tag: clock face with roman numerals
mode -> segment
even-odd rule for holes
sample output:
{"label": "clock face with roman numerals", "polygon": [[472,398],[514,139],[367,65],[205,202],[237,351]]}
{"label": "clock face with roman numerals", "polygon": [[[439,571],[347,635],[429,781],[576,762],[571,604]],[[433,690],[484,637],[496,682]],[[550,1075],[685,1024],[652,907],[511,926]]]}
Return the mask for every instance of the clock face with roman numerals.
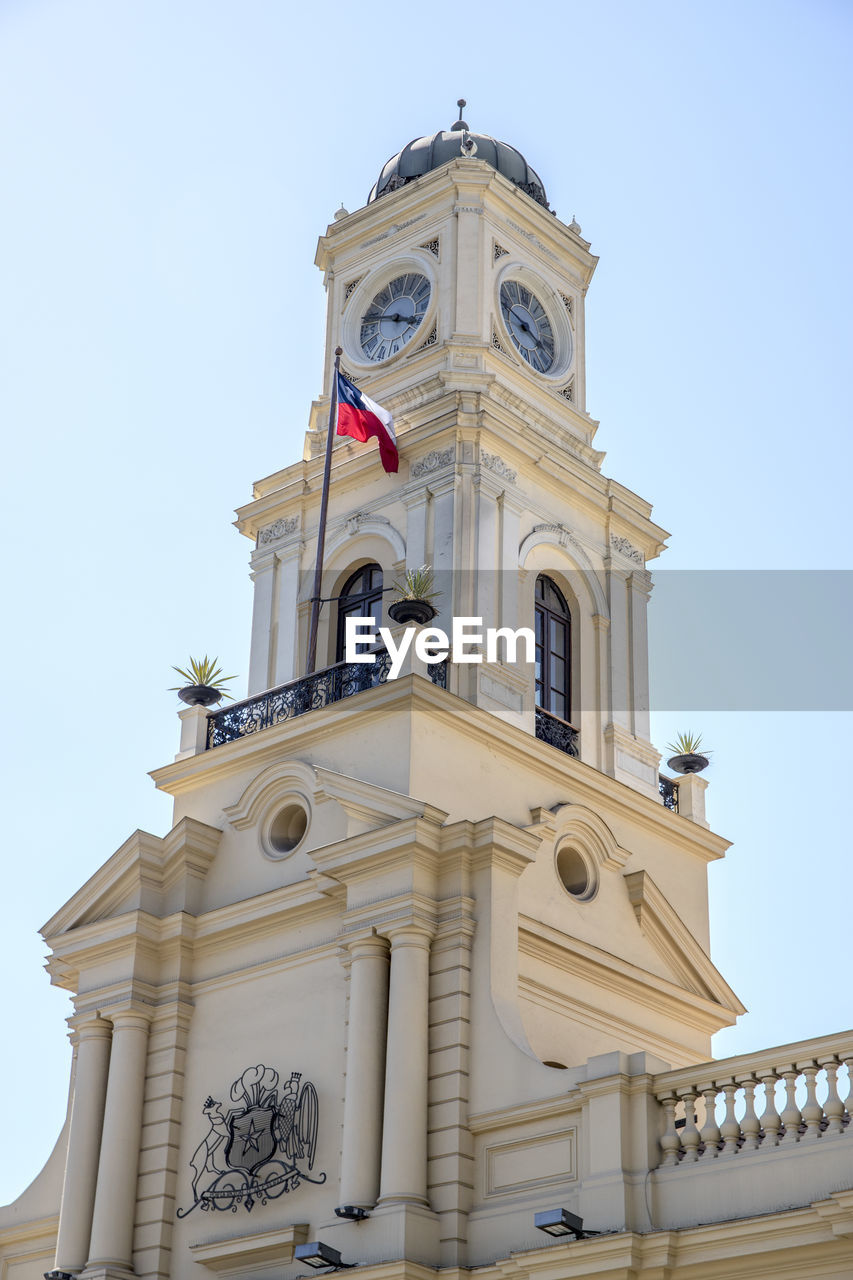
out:
{"label": "clock face with roman numerals", "polygon": [[500,302],[501,312],[510,337],[519,354],[537,372],[548,373],[555,361],[555,338],[552,325],[544,306],[532,291],[519,281],[510,279],[503,282],[500,288]]}
{"label": "clock face with roman numerals", "polygon": [[431,290],[429,281],[424,275],[409,271],[394,278],[373,298],[361,320],[359,337],[362,353],[369,361],[378,362],[394,356],[414,338],[429,306]]}

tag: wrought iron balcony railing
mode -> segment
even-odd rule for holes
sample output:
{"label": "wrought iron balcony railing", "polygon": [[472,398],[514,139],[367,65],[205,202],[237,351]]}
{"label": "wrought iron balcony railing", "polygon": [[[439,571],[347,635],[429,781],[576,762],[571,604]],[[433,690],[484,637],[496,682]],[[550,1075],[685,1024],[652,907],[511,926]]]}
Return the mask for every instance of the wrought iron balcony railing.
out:
{"label": "wrought iron balcony railing", "polygon": [[375,663],[340,663],[210,714],[208,718],[207,749],[216,747],[325,706],[386,682],[391,662],[390,655],[384,651],[377,654]]}
{"label": "wrought iron balcony railing", "polygon": [[567,722],[539,707],[535,708],[535,725],[536,737],[574,757],[579,757],[579,731]]}
{"label": "wrought iron balcony railing", "polygon": [[678,784],[675,780],[663,775],[659,775],[659,791],[664,806],[674,812],[678,813]]}
{"label": "wrought iron balcony railing", "polygon": [[[375,663],[340,663],[209,714],[206,745],[208,750],[320,708],[386,682],[391,664],[390,654],[383,650],[376,654]],[[431,664],[428,669],[431,682],[442,689],[447,687],[447,661]]]}

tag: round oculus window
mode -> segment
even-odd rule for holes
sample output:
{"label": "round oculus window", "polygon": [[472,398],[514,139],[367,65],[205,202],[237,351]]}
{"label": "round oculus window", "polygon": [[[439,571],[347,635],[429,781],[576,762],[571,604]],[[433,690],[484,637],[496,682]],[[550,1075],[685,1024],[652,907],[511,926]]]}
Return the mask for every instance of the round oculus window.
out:
{"label": "round oculus window", "polygon": [[563,887],[570,896],[582,901],[586,901],[593,897],[597,889],[598,882],[587,858],[577,849],[569,845],[559,850],[556,856],[556,870]]}
{"label": "round oculus window", "polygon": [[271,856],[277,858],[285,857],[294,851],[302,841],[307,831],[309,818],[307,810],[300,801],[290,800],[276,811],[267,829],[267,837],[265,843]]}

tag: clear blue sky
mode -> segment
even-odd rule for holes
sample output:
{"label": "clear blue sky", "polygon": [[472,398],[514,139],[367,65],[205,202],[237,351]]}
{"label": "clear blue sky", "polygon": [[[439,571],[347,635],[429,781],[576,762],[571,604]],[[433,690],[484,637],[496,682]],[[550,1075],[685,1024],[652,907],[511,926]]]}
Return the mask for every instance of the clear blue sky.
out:
{"label": "clear blue sky", "polygon": [[[249,546],[229,524],[253,482],[299,456],[310,403],[320,390],[325,295],[313,261],[316,240],[339,205],[359,207],[385,159],[411,138],[449,124],[462,94],[471,127],[514,142],[541,174],[560,217],[577,217],[601,262],[588,297],[589,398],[607,473],[654,502],[656,519],[673,533],[664,568],[851,569],[850,499],[850,76],[852,8],[843,0],[760,3],[437,4],[380,11],[336,2],[321,6],[213,0],[0,0],[0,421],[3,431],[5,840],[2,912],[4,1149],[18,1153],[0,1168],[0,1203],[16,1194],[41,1165],[61,1124],[67,1082],[66,997],[48,986],[37,929],[136,827],[165,832],[170,808],[146,775],[178,749],[170,664],[208,649],[245,678],[250,618]],[[713,826],[737,842],[727,860],[711,869],[714,959],[751,1010],[737,1030],[719,1037],[718,1053],[736,1052],[849,1027],[849,713],[702,711],[655,718],[659,747],[680,727],[701,728],[715,751],[708,805]]]}

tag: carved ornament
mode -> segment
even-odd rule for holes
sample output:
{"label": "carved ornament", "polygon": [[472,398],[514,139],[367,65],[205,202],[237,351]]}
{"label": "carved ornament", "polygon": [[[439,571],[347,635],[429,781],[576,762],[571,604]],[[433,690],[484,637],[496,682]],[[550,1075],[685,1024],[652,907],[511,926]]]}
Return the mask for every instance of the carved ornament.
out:
{"label": "carved ornament", "polygon": [[610,542],[611,549],[622,555],[628,559],[642,566],[645,562],[642,553],[630,543],[627,538],[615,535],[611,535]]}
{"label": "carved ornament", "polygon": [[293,532],[298,528],[299,520],[297,516],[280,519],[259,532],[258,543],[262,546],[281,538]]}
{"label": "carved ornament", "polygon": [[517,484],[517,472],[509,467],[497,454],[490,454],[482,450],[479,455],[481,464],[489,469],[512,484]]}
{"label": "carved ornament", "polygon": [[443,451],[431,451],[416,463],[412,464],[410,471],[411,476],[415,478],[432,473],[451,464],[454,460],[456,450],[452,447]]}

